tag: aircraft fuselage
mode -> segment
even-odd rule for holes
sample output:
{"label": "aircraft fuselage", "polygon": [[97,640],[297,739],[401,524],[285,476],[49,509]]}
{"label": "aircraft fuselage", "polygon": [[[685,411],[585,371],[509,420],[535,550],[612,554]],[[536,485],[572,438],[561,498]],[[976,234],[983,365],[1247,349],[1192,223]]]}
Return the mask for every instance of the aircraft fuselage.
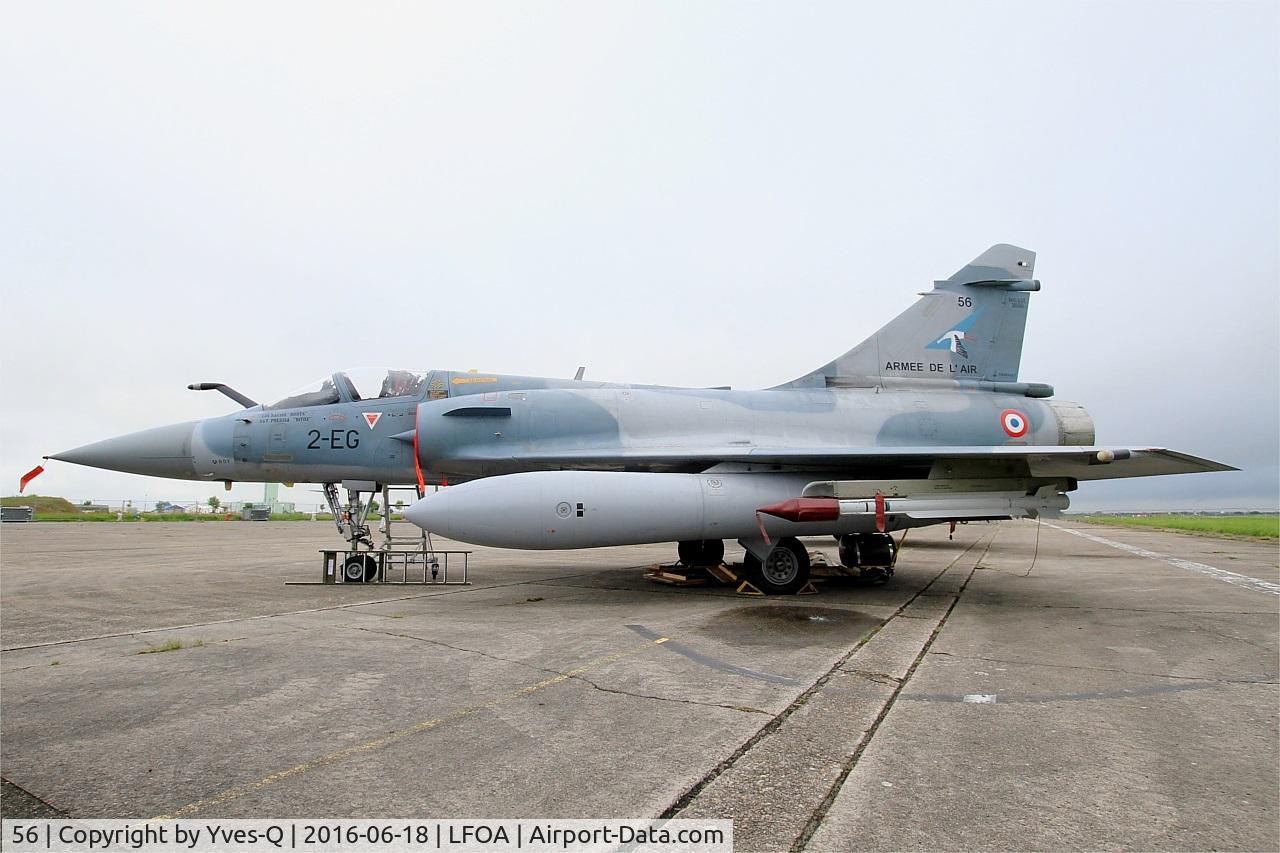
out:
{"label": "aircraft fuselage", "polygon": [[[584,388],[570,380],[536,379],[489,375],[487,388],[433,400],[390,398],[281,409],[259,407],[190,424],[189,456],[180,449],[163,457],[163,464],[141,458],[138,472],[190,479],[253,482],[334,482],[356,478],[394,485],[414,485],[419,469],[427,485],[537,470],[577,469],[693,472],[706,468],[696,461],[713,448],[740,464],[749,464],[756,449],[788,447],[800,452],[843,447],[1008,446],[1089,445],[1094,437],[1086,413],[1074,404],[1011,395],[947,390],[844,389],[747,391],[642,387],[596,383]],[[69,454],[90,454],[91,446]],[[181,431],[185,424],[160,429]]]}

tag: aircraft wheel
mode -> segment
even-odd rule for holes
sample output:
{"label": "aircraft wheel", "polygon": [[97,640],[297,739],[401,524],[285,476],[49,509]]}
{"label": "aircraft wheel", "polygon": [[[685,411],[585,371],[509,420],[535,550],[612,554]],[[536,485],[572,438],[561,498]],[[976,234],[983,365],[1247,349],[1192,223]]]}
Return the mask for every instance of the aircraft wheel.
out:
{"label": "aircraft wheel", "polygon": [[724,546],[722,540],[691,540],[678,543],[678,553],[680,561],[683,565],[691,567],[717,565],[723,560],[724,552]]}
{"label": "aircraft wheel", "polygon": [[348,583],[367,583],[373,580],[377,574],[377,562],[373,556],[365,554],[366,555],[351,555],[344,564],[344,581]]}
{"label": "aircraft wheel", "polygon": [[890,567],[893,563],[897,545],[889,534],[874,534],[853,534],[841,536],[839,546],[839,556],[842,565],[848,568],[877,567]]}
{"label": "aircraft wheel", "polygon": [[794,594],[804,587],[809,581],[810,563],[807,550],[794,538],[788,537],[779,541],[759,565],[754,574],[753,581],[764,593],[777,595]]}
{"label": "aircraft wheel", "polygon": [[863,548],[863,556],[865,564],[888,569],[893,564],[897,545],[889,534],[869,534]]}
{"label": "aircraft wheel", "polygon": [[838,552],[841,565],[847,568],[857,568],[862,564],[861,551],[861,536],[854,534],[846,534],[838,538],[839,545]]}

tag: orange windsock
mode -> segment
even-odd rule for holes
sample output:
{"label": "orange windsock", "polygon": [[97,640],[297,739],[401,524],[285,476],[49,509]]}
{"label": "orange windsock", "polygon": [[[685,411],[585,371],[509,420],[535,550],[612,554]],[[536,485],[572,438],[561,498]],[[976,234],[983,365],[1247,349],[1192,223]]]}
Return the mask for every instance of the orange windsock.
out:
{"label": "orange windsock", "polygon": [[19,492],[22,493],[28,483],[44,471],[43,466],[39,465],[21,477]]}

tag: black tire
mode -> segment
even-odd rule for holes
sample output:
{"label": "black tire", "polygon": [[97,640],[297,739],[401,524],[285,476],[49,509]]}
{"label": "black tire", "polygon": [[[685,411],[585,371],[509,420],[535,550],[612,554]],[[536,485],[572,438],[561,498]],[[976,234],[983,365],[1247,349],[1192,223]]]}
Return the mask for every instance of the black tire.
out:
{"label": "black tire", "polygon": [[810,563],[807,551],[796,538],[788,537],[779,541],[763,561],[756,561],[752,581],[763,593],[775,595],[795,594],[808,584],[810,575]]}
{"label": "black tire", "polygon": [[870,567],[887,568],[893,565],[897,544],[889,534],[875,533],[871,534],[852,534],[841,537],[839,547],[840,564],[848,568],[863,568]]}
{"label": "black tire", "polygon": [[353,555],[346,560],[343,567],[343,581],[346,583],[364,583],[365,567],[364,558],[359,555]]}
{"label": "black tire", "polygon": [[678,553],[681,564],[691,567],[701,567],[718,565],[723,561],[724,551],[724,545],[722,540],[689,540],[678,543]]}
{"label": "black tire", "polygon": [[856,534],[847,534],[838,538],[839,545],[838,552],[841,565],[847,568],[857,568],[861,566],[862,560],[861,536]]}
{"label": "black tire", "polygon": [[896,543],[889,534],[868,534],[863,546],[863,557],[864,565],[886,568],[892,567],[896,551]]}
{"label": "black tire", "polygon": [[377,577],[378,565],[376,559],[371,555],[366,554],[362,555],[351,555],[344,564],[344,583],[370,583]]}

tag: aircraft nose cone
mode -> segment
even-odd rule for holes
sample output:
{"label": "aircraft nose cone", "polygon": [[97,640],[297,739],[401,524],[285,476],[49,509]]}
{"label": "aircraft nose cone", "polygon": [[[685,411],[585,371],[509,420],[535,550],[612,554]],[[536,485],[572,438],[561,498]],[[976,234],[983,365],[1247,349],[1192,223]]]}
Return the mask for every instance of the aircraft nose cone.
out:
{"label": "aircraft nose cone", "polygon": [[196,478],[191,450],[193,431],[198,422],[186,422],[141,431],[91,444],[53,455],[49,458],[81,465],[143,475],[184,479]]}

